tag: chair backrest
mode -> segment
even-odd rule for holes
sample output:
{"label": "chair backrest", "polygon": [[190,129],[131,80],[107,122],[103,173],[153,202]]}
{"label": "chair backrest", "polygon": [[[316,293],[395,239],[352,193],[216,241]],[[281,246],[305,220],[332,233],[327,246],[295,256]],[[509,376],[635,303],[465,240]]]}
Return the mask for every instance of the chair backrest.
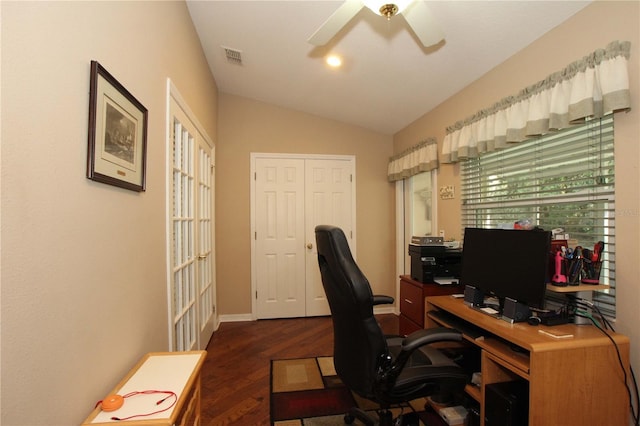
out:
{"label": "chair backrest", "polygon": [[334,333],[334,364],[338,375],[347,387],[365,397],[372,395],[378,366],[388,351],[385,337],[373,314],[373,294],[367,279],[354,261],[344,233],[340,228],[327,225],[319,225],[315,229],[318,259],[324,290],[330,307]]}

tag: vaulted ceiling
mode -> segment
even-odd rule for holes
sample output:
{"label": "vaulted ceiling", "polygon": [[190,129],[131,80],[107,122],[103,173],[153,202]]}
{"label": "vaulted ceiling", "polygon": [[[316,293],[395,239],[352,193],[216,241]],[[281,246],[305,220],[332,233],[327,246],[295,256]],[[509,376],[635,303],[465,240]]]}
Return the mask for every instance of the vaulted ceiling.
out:
{"label": "vaulted ceiling", "polygon": [[[255,1],[187,0],[188,7],[207,59],[220,91],[356,125],[386,134],[397,132],[586,6],[590,1],[425,1],[432,16],[444,31],[445,39],[432,47],[423,47],[401,14],[388,20],[363,7],[326,46],[314,46],[306,41],[341,5],[342,1],[321,0]],[[332,52],[344,58],[342,67],[332,70],[323,60]]]}

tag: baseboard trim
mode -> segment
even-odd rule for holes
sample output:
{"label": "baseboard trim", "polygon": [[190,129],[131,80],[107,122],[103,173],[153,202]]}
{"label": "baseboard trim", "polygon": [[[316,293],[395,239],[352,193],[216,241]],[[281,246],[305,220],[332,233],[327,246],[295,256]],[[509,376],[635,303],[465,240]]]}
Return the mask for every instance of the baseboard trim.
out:
{"label": "baseboard trim", "polygon": [[[246,322],[255,320],[251,313],[241,314],[219,315],[219,323],[230,322]],[[374,308],[374,314],[393,314],[398,315],[394,306],[379,306]]]}
{"label": "baseboard trim", "polygon": [[398,313],[395,308],[395,306],[376,306],[378,307],[374,307],[374,314],[393,314],[398,315]]}
{"label": "baseboard trim", "polygon": [[247,314],[238,314],[224,315],[220,315],[219,320],[220,323],[225,322],[241,322],[254,321],[253,315],[249,313]]}

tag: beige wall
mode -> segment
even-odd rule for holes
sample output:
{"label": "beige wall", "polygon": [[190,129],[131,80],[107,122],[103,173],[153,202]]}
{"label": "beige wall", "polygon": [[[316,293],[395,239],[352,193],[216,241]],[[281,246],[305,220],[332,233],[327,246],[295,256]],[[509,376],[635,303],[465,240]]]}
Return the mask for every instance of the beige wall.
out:
{"label": "beige wall", "polygon": [[[2,60],[2,169],[1,204],[2,236],[1,315],[2,425],[78,425],[145,352],[168,350],[168,332],[165,245],[166,81],[169,76],[211,137],[216,135],[217,91],[184,2],[1,2]],[[96,59],[149,109],[147,192],[137,193],[91,181],[85,178],[90,60]]]}
{"label": "beige wall", "polygon": [[[395,135],[394,140],[394,151],[399,152],[411,145],[418,135],[434,136],[441,143],[445,135],[446,127],[487,107],[506,96],[516,94],[519,90],[540,80],[614,40],[626,40],[631,42],[631,55],[629,63],[630,86],[632,99],[632,112],[615,115],[616,196],[616,223],[617,235],[616,278],[618,286],[617,301],[617,330],[630,336],[632,343],[632,364],[637,372],[640,368],[640,329],[636,326],[640,321],[640,248],[640,201],[639,192],[640,174],[638,168],[640,157],[638,138],[640,134],[640,2],[599,1],[589,6],[566,22],[548,33]],[[447,235],[460,236],[460,204],[459,197],[453,200],[440,201],[438,207],[439,229],[445,229]],[[454,165],[442,165],[438,174],[438,185],[455,185],[459,190],[459,167]]]}
{"label": "beige wall", "polygon": [[392,151],[392,140],[390,136],[378,134],[361,128],[227,94],[220,94],[216,174],[216,226],[218,301],[221,316],[249,315],[251,311],[250,224],[250,152],[354,155],[356,159],[356,238],[358,263],[369,279],[375,292],[395,295],[394,230],[394,200],[393,185],[386,180],[387,163]]}

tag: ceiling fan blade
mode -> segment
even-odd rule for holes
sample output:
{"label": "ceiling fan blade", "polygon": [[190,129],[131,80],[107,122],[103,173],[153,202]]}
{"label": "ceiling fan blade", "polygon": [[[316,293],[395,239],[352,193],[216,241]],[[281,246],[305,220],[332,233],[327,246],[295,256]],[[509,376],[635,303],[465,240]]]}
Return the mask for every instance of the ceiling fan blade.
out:
{"label": "ceiling fan blade", "polygon": [[432,15],[431,11],[423,0],[414,0],[402,13],[409,25],[423,45],[427,47],[434,45],[444,39],[444,33],[441,28]]}
{"label": "ceiling fan blade", "polygon": [[362,0],[345,0],[344,2],[307,41],[310,43],[317,46],[322,46],[326,44],[364,7],[364,4]]}

